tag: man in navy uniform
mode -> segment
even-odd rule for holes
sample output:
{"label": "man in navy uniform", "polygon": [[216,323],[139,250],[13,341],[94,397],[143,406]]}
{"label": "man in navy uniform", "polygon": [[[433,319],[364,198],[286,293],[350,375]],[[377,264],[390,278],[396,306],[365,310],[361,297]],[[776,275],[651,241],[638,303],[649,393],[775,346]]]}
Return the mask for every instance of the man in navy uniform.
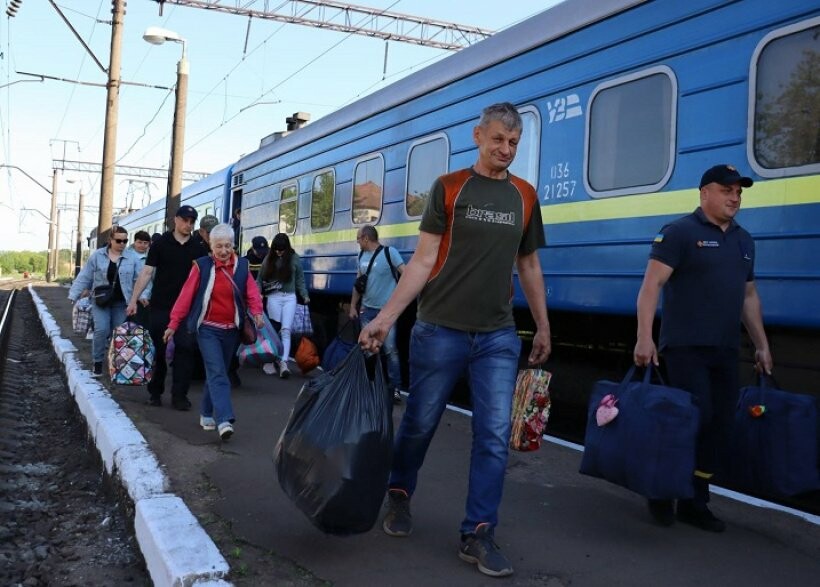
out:
{"label": "man in navy uniform", "polygon": [[709,511],[709,481],[716,468],[718,450],[729,428],[738,392],[738,360],[741,322],[745,327],[755,347],[756,369],[771,373],[773,362],[763,325],[761,305],[754,279],[755,245],[750,234],[733,219],[740,209],[742,190],[753,185],[752,178],[741,176],[732,165],[715,165],[703,174],[700,184],[700,205],[694,212],[663,227],[655,239],[637,301],[638,328],[633,360],[637,366],[658,365],[658,351],[652,338],[652,328],[661,290],[663,297],[659,348],[663,354],[670,384],[694,394],[700,413],[700,420],[694,476],[695,497],[690,500],[678,500],[676,512],[673,500],[649,500],[649,510],[655,520],[666,527],[676,519],[708,531],[723,532],[726,524]]}

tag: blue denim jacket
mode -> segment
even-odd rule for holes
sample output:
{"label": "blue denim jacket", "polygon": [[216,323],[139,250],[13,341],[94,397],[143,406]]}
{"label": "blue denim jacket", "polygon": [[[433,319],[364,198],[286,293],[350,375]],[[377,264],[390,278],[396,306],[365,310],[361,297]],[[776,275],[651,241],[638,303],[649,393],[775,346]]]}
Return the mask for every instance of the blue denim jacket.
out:
{"label": "blue denim jacket", "polygon": [[[76,301],[85,289],[92,291],[95,287],[108,284],[107,272],[109,264],[108,247],[103,247],[92,252],[87,262],[75,279],[69,291],[68,298],[72,301]],[[142,263],[135,251],[126,249],[123,253],[119,265],[119,281],[126,303],[130,300],[136,280],[142,267]],[[140,299],[149,299],[151,289],[147,288],[140,296]]]}

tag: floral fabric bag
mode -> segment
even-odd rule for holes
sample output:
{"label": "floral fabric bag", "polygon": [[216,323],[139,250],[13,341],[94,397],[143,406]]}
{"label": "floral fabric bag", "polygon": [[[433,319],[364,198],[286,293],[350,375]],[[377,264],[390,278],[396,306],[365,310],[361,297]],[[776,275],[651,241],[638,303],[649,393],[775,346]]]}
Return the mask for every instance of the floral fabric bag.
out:
{"label": "floral fabric bag", "polygon": [[548,389],[551,378],[551,372],[539,369],[524,369],[519,371],[514,392],[511,419],[512,427],[510,441],[510,448],[523,452],[536,450],[540,448],[542,438],[549,415],[551,403]]}

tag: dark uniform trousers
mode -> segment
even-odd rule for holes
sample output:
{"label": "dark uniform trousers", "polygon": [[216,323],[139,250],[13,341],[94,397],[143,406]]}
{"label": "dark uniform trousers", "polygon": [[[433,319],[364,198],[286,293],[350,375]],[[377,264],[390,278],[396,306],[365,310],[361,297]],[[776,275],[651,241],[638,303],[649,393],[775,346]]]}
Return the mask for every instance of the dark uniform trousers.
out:
{"label": "dark uniform trousers", "polygon": [[695,505],[705,505],[709,500],[709,479],[719,469],[730,436],[734,412],[738,397],[738,349],[725,347],[694,346],[690,347],[668,347],[662,350],[670,385],[688,391],[693,395],[700,414],[700,424],[697,442],[695,481]]}
{"label": "dark uniform trousers", "polygon": [[[174,339],[175,348],[173,361],[171,394],[173,398],[186,398],[190,385],[195,362],[196,345],[194,336],[188,333],[183,323],[175,334]],[[165,356],[166,352],[166,345],[163,341],[163,335],[170,321],[170,309],[157,308],[152,306],[150,310],[150,321],[149,332],[155,344],[155,353],[154,373],[151,381],[147,386],[149,394],[153,397],[160,397],[164,390],[165,378],[168,370]]]}

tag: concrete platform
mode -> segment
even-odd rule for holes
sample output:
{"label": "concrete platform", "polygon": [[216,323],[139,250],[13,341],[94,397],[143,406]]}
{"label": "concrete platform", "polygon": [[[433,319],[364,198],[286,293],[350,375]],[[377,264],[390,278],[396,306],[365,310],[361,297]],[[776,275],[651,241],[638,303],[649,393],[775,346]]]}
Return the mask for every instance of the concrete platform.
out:
{"label": "concrete platform", "polygon": [[[194,382],[189,396],[196,409],[186,413],[171,410],[169,393],[164,396],[166,407],[155,408],[145,405],[146,390],[105,385],[148,442],[170,480],[170,491],[183,499],[206,480],[219,497],[207,503],[213,514],[229,522],[234,536],[286,558],[335,585],[445,586],[518,585],[638,586],[761,585],[815,586],[820,576],[820,525],[789,514],[715,496],[712,509],[729,525],[725,534],[711,534],[680,524],[665,529],[651,524],[642,498],[616,486],[578,474],[580,451],[548,442],[536,453],[515,453],[511,456],[496,540],[513,563],[516,573],[509,579],[490,579],[457,557],[458,526],[464,512],[470,442],[469,416],[448,410],[429,451],[412,505],[415,529],[410,538],[389,538],[377,527],[367,534],[344,538],[328,536],[315,529],[279,489],[271,454],[304,379],[297,375],[286,381],[263,374],[261,370],[244,368],[240,372],[243,384],[233,395],[237,431],[229,443],[221,444],[216,433],[200,430],[197,410],[202,383]],[[90,367],[90,343],[70,333],[70,305],[64,288],[36,287],[62,332],[78,349],[77,358]],[[394,412],[397,424],[402,407]],[[204,514],[192,508],[201,520]]]}

